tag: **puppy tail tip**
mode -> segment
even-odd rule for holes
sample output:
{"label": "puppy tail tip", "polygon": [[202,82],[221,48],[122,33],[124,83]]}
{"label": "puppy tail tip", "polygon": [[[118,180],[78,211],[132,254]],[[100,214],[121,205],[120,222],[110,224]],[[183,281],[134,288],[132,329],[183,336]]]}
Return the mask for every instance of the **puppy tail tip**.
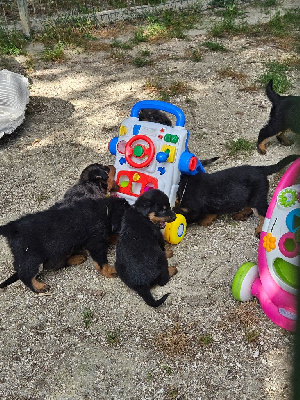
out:
{"label": "puppy tail tip", "polygon": [[141,296],[148,305],[152,307],[158,307],[163,304],[169,295],[171,293],[168,293],[162,296],[160,299],[156,300],[153,297],[151,293],[150,288],[146,287],[141,287],[137,289],[136,288],[137,293]]}

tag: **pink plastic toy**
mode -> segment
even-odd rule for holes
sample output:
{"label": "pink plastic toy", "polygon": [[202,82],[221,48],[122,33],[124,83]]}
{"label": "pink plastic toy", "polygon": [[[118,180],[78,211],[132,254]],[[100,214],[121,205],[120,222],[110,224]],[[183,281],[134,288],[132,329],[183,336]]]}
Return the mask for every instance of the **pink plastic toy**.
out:
{"label": "pink plastic toy", "polygon": [[252,262],[245,263],[238,270],[233,280],[232,291],[234,297],[240,301],[247,301],[254,296],[258,298],[265,314],[277,325],[289,331],[294,331],[296,326],[296,309],[300,252],[299,239],[296,239],[296,233],[300,226],[300,186],[299,182],[300,170],[300,157],[286,170],[275,191],[267,211],[260,239],[258,253],[258,266]]}

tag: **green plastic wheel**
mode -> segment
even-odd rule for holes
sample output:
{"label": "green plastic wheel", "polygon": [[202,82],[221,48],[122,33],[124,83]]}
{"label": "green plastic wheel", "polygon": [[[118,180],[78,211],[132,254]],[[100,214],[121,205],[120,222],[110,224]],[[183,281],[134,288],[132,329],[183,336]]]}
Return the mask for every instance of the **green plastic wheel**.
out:
{"label": "green plastic wheel", "polygon": [[252,299],[251,288],[253,283],[255,279],[259,276],[258,269],[257,265],[253,262],[246,262],[240,267],[234,277],[232,285],[232,293],[234,298],[239,301],[246,301]]}

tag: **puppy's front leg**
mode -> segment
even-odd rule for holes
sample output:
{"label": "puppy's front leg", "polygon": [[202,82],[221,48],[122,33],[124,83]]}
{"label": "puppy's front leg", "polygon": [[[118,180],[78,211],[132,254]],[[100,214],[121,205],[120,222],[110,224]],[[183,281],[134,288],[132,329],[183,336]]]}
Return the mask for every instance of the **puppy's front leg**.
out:
{"label": "puppy's front leg", "polygon": [[86,247],[90,254],[94,262],[95,268],[103,275],[108,278],[114,278],[118,275],[117,274],[115,267],[108,264],[107,255],[108,244],[107,241],[102,240],[96,240],[97,238],[92,241],[88,243]]}

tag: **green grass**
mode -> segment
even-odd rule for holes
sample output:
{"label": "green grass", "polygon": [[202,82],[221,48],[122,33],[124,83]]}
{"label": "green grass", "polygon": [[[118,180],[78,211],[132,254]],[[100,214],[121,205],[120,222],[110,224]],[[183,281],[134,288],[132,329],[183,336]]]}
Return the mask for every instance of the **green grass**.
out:
{"label": "green grass", "polygon": [[0,55],[6,55],[17,56],[25,53],[25,49],[27,44],[29,43],[29,39],[26,39],[20,32],[16,31],[12,31],[10,32],[3,30],[0,27]]}
{"label": "green grass", "polygon": [[254,0],[252,4],[256,7],[260,7],[263,10],[265,10],[271,7],[274,7],[279,5],[280,1],[276,0]]}
{"label": "green grass", "polygon": [[226,143],[226,147],[229,152],[230,157],[231,156],[236,155],[240,153],[247,155],[251,154],[252,152],[255,148],[255,144],[243,138],[240,138],[236,140],[231,140]]}
{"label": "green grass", "polygon": [[114,345],[118,343],[120,339],[121,332],[120,328],[117,328],[111,331],[107,331],[106,334],[107,341],[112,345]]}
{"label": "green grass", "polygon": [[221,22],[217,23],[210,29],[210,33],[212,37],[226,37],[227,35],[231,35],[244,34],[247,32],[248,26],[246,22],[241,22],[237,23],[233,18],[224,18]]}
{"label": "green grass", "polygon": [[291,88],[291,84],[288,80],[286,73],[289,68],[286,63],[281,63],[277,61],[273,61],[265,63],[266,70],[258,79],[261,84],[264,88],[271,78],[273,81],[273,86],[274,90],[278,93],[285,93]]}
{"label": "green grass", "polygon": [[213,339],[211,335],[200,335],[198,339],[198,343],[202,346],[207,346],[213,343]]}
{"label": "green grass", "polygon": [[196,48],[191,51],[191,53],[190,57],[192,61],[196,62],[200,62],[203,58],[203,54],[201,50],[202,49]]}
{"label": "green grass", "polygon": [[190,91],[188,87],[183,81],[174,81],[169,84],[164,82],[160,79],[155,77],[156,78],[151,78],[147,80],[145,84],[145,88],[147,91],[152,93],[157,100],[168,101],[174,96],[179,95],[186,94]]}
{"label": "green grass", "polygon": [[235,0],[212,0],[208,3],[212,6],[215,7],[228,7],[232,6],[235,2]]}
{"label": "green grass", "polygon": [[43,51],[43,60],[46,61],[57,61],[61,62],[65,60],[65,45],[61,42],[59,40],[59,42],[53,45],[54,46],[50,45],[46,46]]}
{"label": "green grass", "polygon": [[114,39],[111,44],[111,47],[114,48],[125,50],[130,50],[135,46],[129,41],[125,42],[119,41],[121,40]]}
{"label": "green grass", "polygon": [[259,330],[261,329],[246,329],[245,331],[245,335],[246,339],[248,342],[252,342],[256,340],[259,336],[261,331]]}
{"label": "green grass", "polygon": [[292,10],[289,10],[282,14],[278,11],[276,13],[270,20],[268,23],[260,24],[262,29],[264,33],[267,33],[274,36],[283,37],[288,36],[286,37],[291,37],[291,31],[295,31],[299,29],[300,21],[300,9],[296,9]]}
{"label": "green grass", "polygon": [[134,65],[137,67],[142,67],[148,65],[150,65],[152,62],[150,58],[151,53],[149,49],[145,49],[139,51],[137,56],[132,60],[133,65]]}
{"label": "green grass", "polygon": [[89,327],[91,324],[93,316],[93,314],[92,310],[88,309],[87,309],[83,311],[83,317],[84,325],[86,329],[89,328]]}
{"label": "green grass", "polygon": [[214,51],[219,52],[217,51],[223,52],[227,52],[228,50],[227,51],[226,47],[219,43],[214,41],[204,41],[201,45],[212,51]]}
{"label": "green grass", "polygon": [[158,40],[162,39],[179,38],[186,38],[186,33],[185,35],[186,30],[190,29],[194,27],[196,22],[199,22],[200,18],[200,14],[195,10],[192,12],[181,10],[180,12],[176,12],[173,10],[166,10],[156,15],[151,15],[147,17],[145,22],[135,31],[132,41],[136,44],[143,42],[149,42]]}

